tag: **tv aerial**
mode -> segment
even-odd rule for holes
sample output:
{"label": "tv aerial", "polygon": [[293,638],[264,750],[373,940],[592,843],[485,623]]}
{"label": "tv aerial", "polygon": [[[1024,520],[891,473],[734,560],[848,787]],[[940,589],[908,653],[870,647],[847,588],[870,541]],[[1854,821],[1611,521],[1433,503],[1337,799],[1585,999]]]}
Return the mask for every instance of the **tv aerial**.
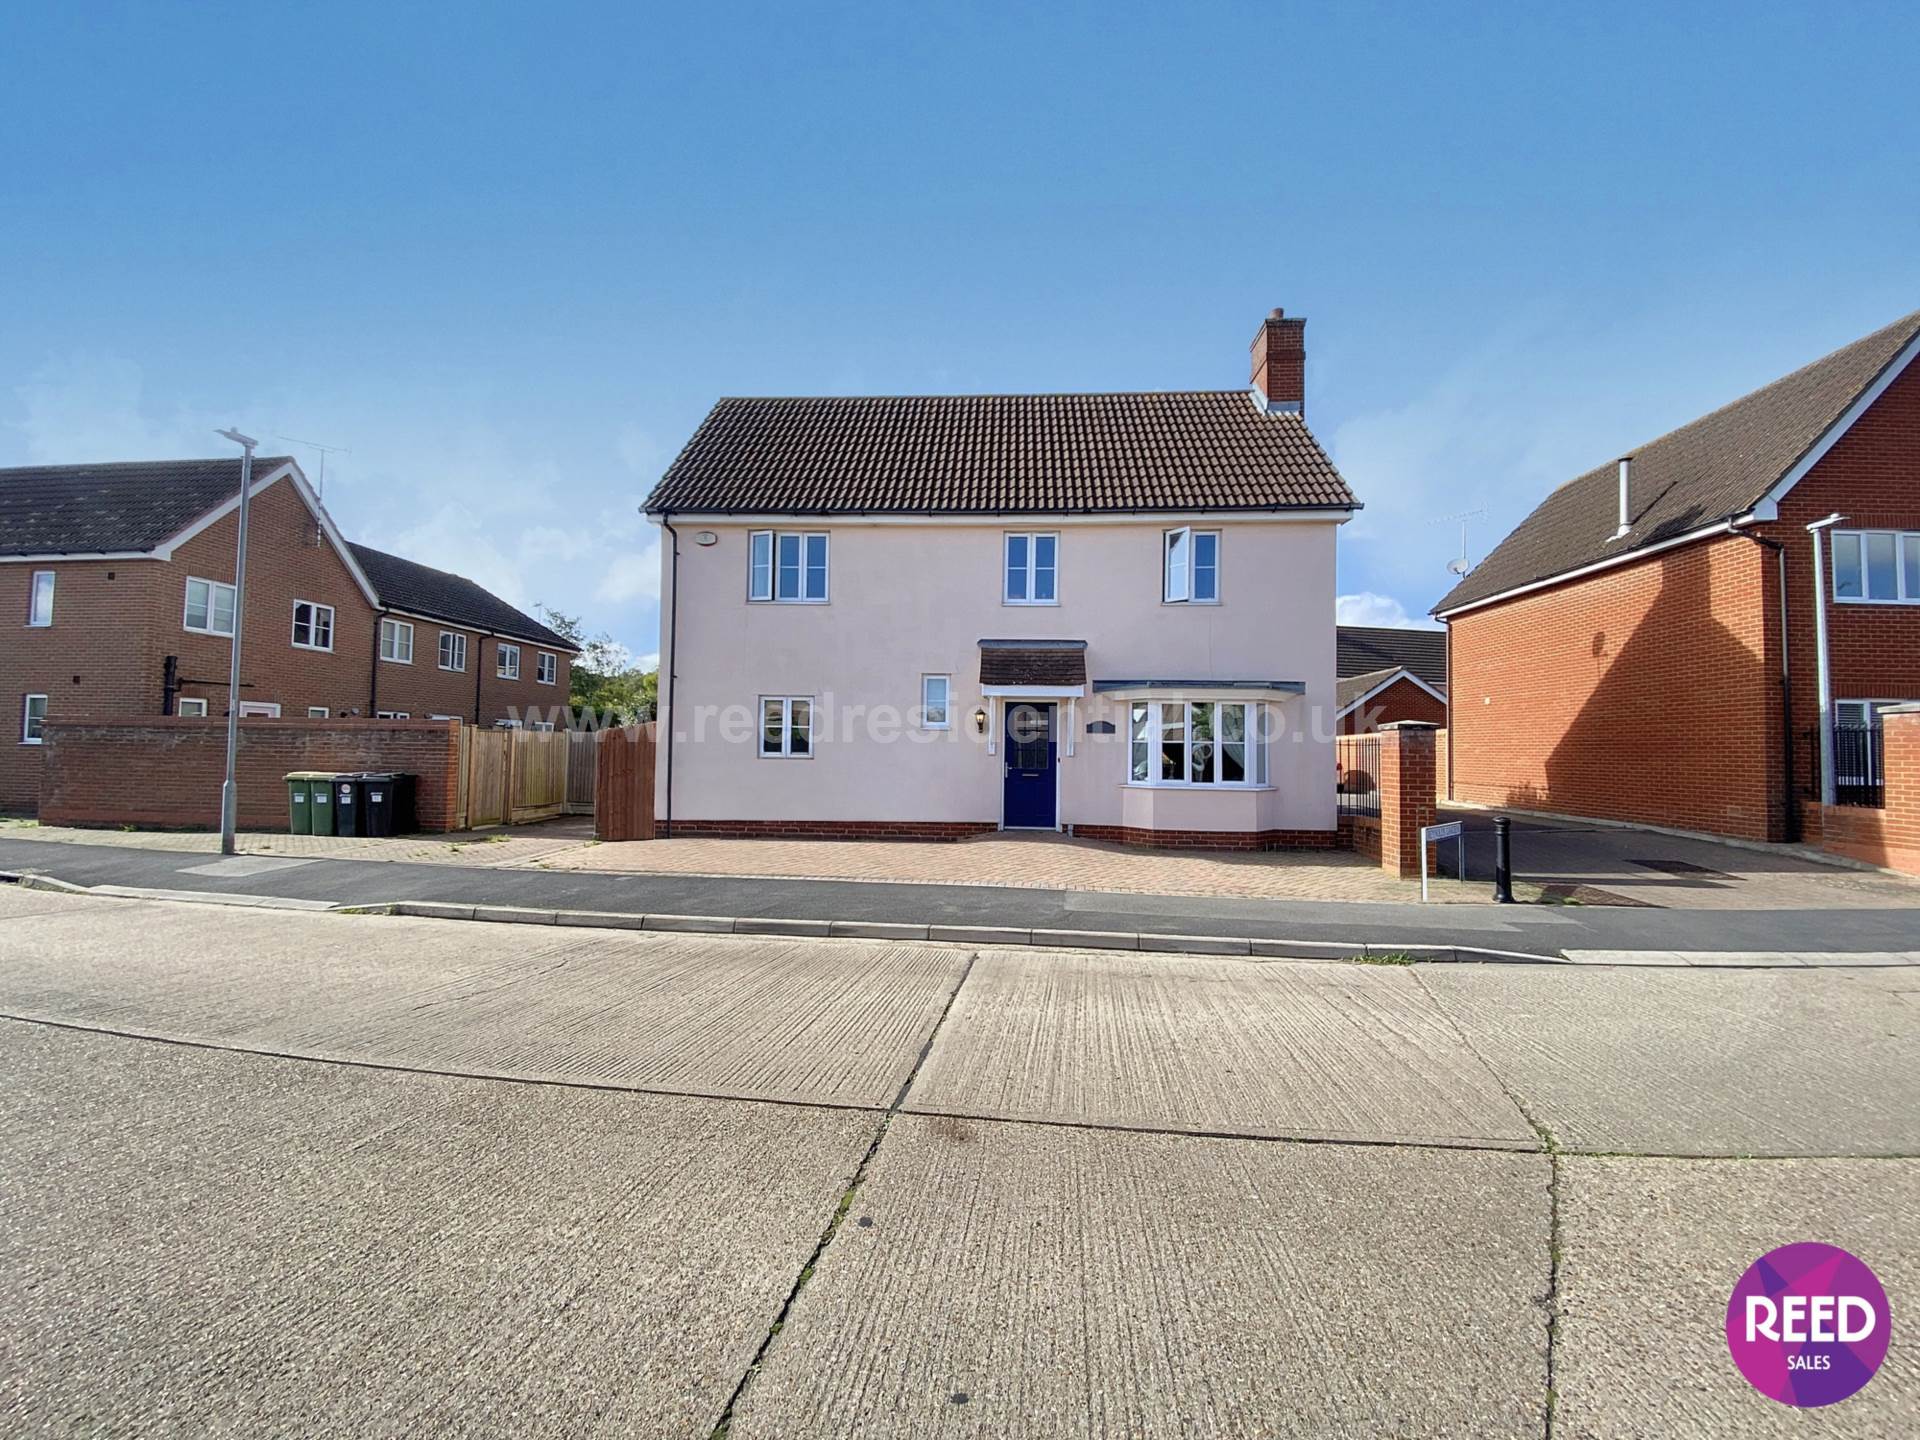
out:
{"label": "tv aerial", "polygon": [[1446,569],[1457,577],[1465,577],[1473,567],[1469,558],[1468,541],[1468,521],[1483,517],[1486,513],[1483,507],[1439,517],[1429,523],[1459,523],[1459,555],[1447,563]]}

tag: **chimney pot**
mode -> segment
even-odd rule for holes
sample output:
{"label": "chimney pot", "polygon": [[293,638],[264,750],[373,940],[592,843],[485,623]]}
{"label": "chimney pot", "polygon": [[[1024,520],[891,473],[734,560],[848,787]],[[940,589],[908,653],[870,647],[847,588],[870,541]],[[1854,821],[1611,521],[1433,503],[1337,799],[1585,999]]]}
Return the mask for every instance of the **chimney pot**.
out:
{"label": "chimney pot", "polygon": [[1304,317],[1287,318],[1282,307],[1274,307],[1263,321],[1251,347],[1251,384],[1257,398],[1266,410],[1304,413],[1304,384],[1305,378]]}

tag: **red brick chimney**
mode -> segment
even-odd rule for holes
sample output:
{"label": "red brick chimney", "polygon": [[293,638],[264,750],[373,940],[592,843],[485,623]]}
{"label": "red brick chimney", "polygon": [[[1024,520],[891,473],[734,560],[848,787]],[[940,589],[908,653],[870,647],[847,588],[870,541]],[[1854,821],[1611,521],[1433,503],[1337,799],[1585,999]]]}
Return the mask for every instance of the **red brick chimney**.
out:
{"label": "red brick chimney", "polygon": [[1277,306],[1263,322],[1251,346],[1251,384],[1269,411],[1291,411],[1304,414],[1304,381],[1305,375],[1304,318],[1287,318]]}

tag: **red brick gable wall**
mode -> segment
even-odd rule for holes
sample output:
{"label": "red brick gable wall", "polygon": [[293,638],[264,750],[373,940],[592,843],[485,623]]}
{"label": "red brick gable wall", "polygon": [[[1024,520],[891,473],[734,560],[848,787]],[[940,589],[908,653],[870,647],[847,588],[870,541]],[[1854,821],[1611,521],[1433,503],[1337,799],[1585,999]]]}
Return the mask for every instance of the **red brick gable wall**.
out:
{"label": "red brick gable wall", "polygon": [[1447,723],[1447,705],[1404,677],[1340,719],[1338,734],[1367,733],[1398,721],[1415,721],[1442,727]]}
{"label": "red brick gable wall", "polygon": [[1453,798],[1487,805],[1631,820],[1765,839],[1778,817],[1777,732],[1763,622],[1771,556],[1752,540],[1731,537],[1676,549],[1578,581],[1463,614],[1452,623],[1451,779]]}

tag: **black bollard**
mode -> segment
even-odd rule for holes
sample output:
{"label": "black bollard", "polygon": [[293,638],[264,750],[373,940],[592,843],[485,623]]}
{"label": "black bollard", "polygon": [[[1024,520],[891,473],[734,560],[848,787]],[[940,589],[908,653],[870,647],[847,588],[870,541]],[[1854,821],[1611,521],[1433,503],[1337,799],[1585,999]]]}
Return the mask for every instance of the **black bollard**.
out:
{"label": "black bollard", "polygon": [[1502,816],[1494,818],[1495,851],[1494,902],[1502,904],[1514,903],[1511,882],[1510,822],[1507,817]]}

